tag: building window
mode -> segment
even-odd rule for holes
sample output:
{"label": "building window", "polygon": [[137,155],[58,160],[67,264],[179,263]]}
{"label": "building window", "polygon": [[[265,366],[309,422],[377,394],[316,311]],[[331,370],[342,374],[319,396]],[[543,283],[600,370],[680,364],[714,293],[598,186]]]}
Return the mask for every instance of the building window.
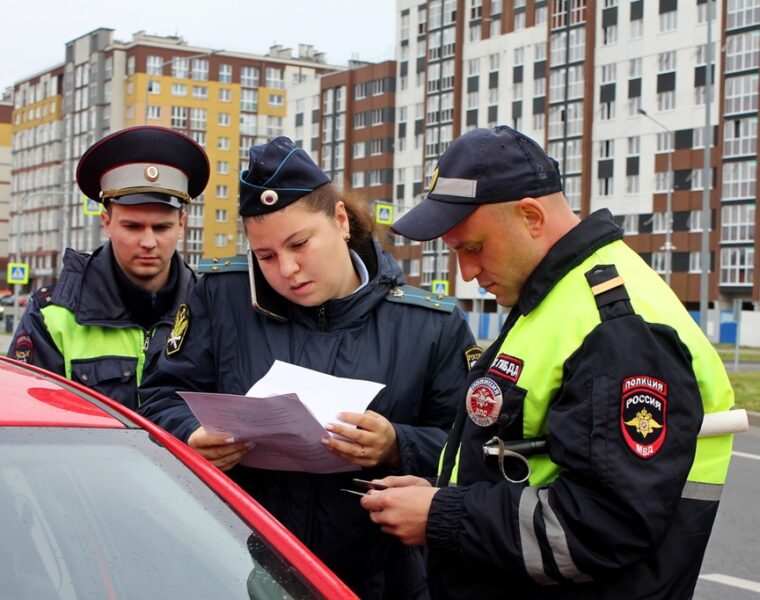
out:
{"label": "building window", "polygon": [[606,46],[611,45],[616,43],[618,38],[618,30],[617,25],[611,25],[602,28],[602,44]]}
{"label": "building window", "polygon": [[229,113],[221,113],[221,111],[218,115],[218,121],[217,121],[219,126],[229,126],[231,122],[230,115]]}
{"label": "building window", "polygon": [[218,78],[220,83],[232,83],[232,65],[228,64],[221,64],[219,67],[219,71]]}
{"label": "building window", "polygon": [[728,120],[724,121],[724,157],[735,157],[749,155],[755,155],[757,152],[757,132],[758,118],[754,116],[752,117],[745,117],[740,119]]}
{"label": "building window", "polygon": [[731,205],[724,205],[721,210],[721,242],[748,242],[752,243],[756,240],[754,236],[755,230],[755,204],[733,204]]}
{"label": "building window", "polygon": [[227,161],[217,161],[216,166],[216,173],[220,175],[225,175],[229,174],[229,162]]}
{"label": "building window", "polygon": [[231,102],[231,90],[228,88],[221,88],[218,90],[219,94],[219,101],[222,102]]}
{"label": "building window", "polygon": [[640,189],[640,177],[637,173],[636,175],[626,175],[626,194],[635,194],[639,193]]}
{"label": "building window", "polygon": [[630,39],[639,39],[643,37],[643,19],[638,19],[630,21]]}
{"label": "building window", "polygon": [[205,59],[192,59],[192,79],[199,81],[207,81],[208,77],[209,61]]}
{"label": "building window", "polygon": [[256,112],[258,109],[258,90],[254,89],[241,89],[240,104],[240,110],[248,112]]}
{"label": "building window", "polygon": [[190,125],[191,129],[198,130],[206,130],[207,113],[206,109],[198,108],[192,108],[190,112]]}
{"label": "building window", "polygon": [[599,177],[598,180],[598,190],[599,196],[604,197],[611,196],[613,193],[614,182],[612,177]]}
{"label": "building window", "polygon": [[755,198],[756,188],[756,171],[757,165],[756,160],[749,161],[727,162],[723,164],[722,177],[722,200],[724,201],[749,199],[750,200]]}
{"label": "building window", "polygon": [[269,94],[269,105],[272,107],[282,107],[283,105],[283,96],[278,94]]}
{"label": "building window", "polygon": [[200,99],[208,99],[208,86],[193,86],[192,94],[193,98]]}
{"label": "building window", "polygon": [[624,216],[622,227],[624,235],[637,235],[639,232],[639,216],[635,214],[630,214]]}
{"label": "building window", "polygon": [[176,57],[172,59],[172,77],[176,78],[180,78],[187,79],[189,74],[189,59],[182,57]]}
{"label": "building window", "polygon": [[259,87],[259,70],[257,67],[243,66],[241,69],[241,87]]}
{"label": "building window", "polygon": [[216,185],[216,194],[215,194],[218,199],[224,199],[228,198],[228,187],[229,186],[220,184],[221,185]]}
{"label": "building window", "polygon": [[153,120],[157,120],[161,118],[161,106],[149,105],[148,107],[147,118]]}
{"label": "building window", "polygon": [[149,55],[147,58],[146,67],[146,71],[148,75],[162,75],[163,67],[163,61],[161,57],[153,55]]}
{"label": "building window", "polygon": [[274,116],[267,116],[267,126],[266,133],[267,137],[272,138],[277,137],[283,135],[283,118]]}
{"label": "building window", "polygon": [[227,221],[227,210],[225,209],[216,209],[215,212],[215,222],[220,223],[226,223]]}
{"label": "building window", "polygon": [[271,88],[280,89],[284,89],[284,85],[283,68],[278,68],[266,67],[266,81],[265,86]]}
{"label": "building window", "polygon": [[753,282],[754,256],[754,248],[750,247],[743,247],[739,248],[721,248],[720,285],[732,285],[751,286]]}
{"label": "building window", "polygon": [[724,109],[726,114],[741,113],[751,112],[756,113],[758,109],[758,87],[759,77],[757,73],[735,77],[727,77],[725,80],[725,104]]}
{"label": "building window", "polygon": [[229,150],[230,148],[230,138],[221,136],[217,138],[217,149],[222,150]]}
{"label": "building window", "polygon": [[673,10],[664,13],[660,13],[659,18],[659,28],[660,32],[664,32],[673,31],[677,28],[677,11]]}
{"label": "building window", "polygon": [[214,239],[214,243],[215,247],[226,247],[228,239],[226,234],[215,234]]}
{"label": "building window", "polygon": [[727,8],[727,14],[726,21],[728,30],[742,28],[752,26],[756,26],[760,24],[760,10],[758,10],[758,5],[757,0],[729,0]]}
{"label": "building window", "polygon": [[185,84],[173,83],[172,85],[171,92],[172,96],[181,97],[187,97],[187,85]]}
{"label": "building window", "polygon": [[183,129],[187,128],[188,116],[188,107],[176,106],[172,106],[171,121],[171,127],[179,129]]}
{"label": "building window", "polygon": [[675,90],[668,91],[657,93],[657,103],[658,111],[667,111],[675,109]]}

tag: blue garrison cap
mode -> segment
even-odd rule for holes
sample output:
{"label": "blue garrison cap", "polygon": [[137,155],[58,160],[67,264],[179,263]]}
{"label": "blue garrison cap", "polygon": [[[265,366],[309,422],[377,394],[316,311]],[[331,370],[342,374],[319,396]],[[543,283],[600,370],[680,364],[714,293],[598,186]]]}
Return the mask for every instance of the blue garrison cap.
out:
{"label": "blue garrison cap", "polygon": [[411,239],[425,241],[439,237],[454,227],[475,211],[479,205],[519,200],[526,197],[536,198],[562,191],[562,185],[557,161],[547,155],[535,141],[509,126],[499,126],[491,129],[479,128],[471,130],[453,142],[441,156],[432,178],[427,197],[393,224],[392,231]]}
{"label": "blue garrison cap", "polygon": [[330,183],[330,179],[314,162],[305,150],[295,145],[291,139],[282,136],[261,145],[251,147],[249,153],[249,169],[242,172],[240,179],[239,212],[240,216],[256,216],[268,214],[285,207],[324,184]]}

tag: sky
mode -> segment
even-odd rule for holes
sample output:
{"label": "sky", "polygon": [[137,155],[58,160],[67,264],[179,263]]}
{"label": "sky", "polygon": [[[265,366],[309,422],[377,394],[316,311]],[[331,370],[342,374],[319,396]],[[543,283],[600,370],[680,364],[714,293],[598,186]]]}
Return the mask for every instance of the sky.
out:
{"label": "sky", "polygon": [[143,30],[149,34],[181,36],[189,45],[266,55],[272,44],[293,48],[293,55],[297,56],[299,43],[310,44],[325,55],[328,64],[345,65],[352,58],[373,62],[392,59],[395,41],[395,0],[129,0],[118,2],[83,0],[6,0],[3,4],[4,17],[0,41],[0,91],[20,80],[64,61],[65,43],[101,26],[114,29],[114,40],[130,41],[133,33]]}

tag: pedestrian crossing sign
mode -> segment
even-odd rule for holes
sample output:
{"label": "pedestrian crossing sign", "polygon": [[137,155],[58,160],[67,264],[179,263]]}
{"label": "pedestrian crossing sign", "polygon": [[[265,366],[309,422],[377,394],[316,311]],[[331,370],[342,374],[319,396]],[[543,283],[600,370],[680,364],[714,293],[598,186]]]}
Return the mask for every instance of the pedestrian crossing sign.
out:
{"label": "pedestrian crossing sign", "polygon": [[10,284],[27,284],[29,280],[29,265],[26,263],[8,263],[7,272],[7,282]]}
{"label": "pedestrian crossing sign", "polygon": [[85,215],[96,216],[100,215],[103,207],[101,203],[97,201],[84,196],[83,199],[83,212]]}
{"label": "pedestrian crossing sign", "polygon": [[392,204],[377,202],[375,205],[375,219],[376,223],[384,225],[391,225],[393,220],[393,206]]}
{"label": "pedestrian crossing sign", "polygon": [[449,286],[449,282],[446,280],[433,280],[431,284],[431,291],[436,294],[448,295]]}

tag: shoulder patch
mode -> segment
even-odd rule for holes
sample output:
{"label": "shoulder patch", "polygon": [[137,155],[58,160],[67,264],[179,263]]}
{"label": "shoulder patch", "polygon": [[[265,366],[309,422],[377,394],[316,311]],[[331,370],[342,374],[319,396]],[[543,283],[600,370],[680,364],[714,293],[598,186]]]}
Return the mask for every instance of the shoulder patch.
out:
{"label": "shoulder patch", "polygon": [[31,364],[33,360],[33,342],[31,338],[28,334],[21,332],[16,338],[13,358],[18,361]]}
{"label": "shoulder patch", "polygon": [[393,302],[423,307],[450,313],[456,308],[456,299],[452,297],[441,294],[437,294],[418,288],[408,285],[400,285],[392,288],[386,296],[386,300]]}
{"label": "shoulder patch", "polygon": [[53,293],[55,289],[55,285],[50,286],[46,286],[39,289],[32,294],[32,298],[38,307],[42,308],[46,306],[51,302]]}
{"label": "shoulder patch", "polygon": [[464,354],[465,361],[467,366],[468,370],[471,370],[475,365],[482,355],[484,349],[476,344],[465,349]]}
{"label": "shoulder patch", "polygon": [[202,258],[199,262],[198,269],[198,273],[219,273],[248,271],[248,263],[245,255],[225,258]]}
{"label": "shoulder patch", "polygon": [[181,304],[178,308],[172,330],[167,338],[166,349],[166,354],[169,356],[179,352],[190,325],[190,314],[189,307],[185,304]]}
{"label": "shoulder patch", "polygon": [[665,441],[667,430],[667,384],[659,379],[645,375],[627,377],[622,381],[621,390],[620,424],[622,436],[629,449],[638,457],[644,459],[649,459],[655,456],[661,449]]}

